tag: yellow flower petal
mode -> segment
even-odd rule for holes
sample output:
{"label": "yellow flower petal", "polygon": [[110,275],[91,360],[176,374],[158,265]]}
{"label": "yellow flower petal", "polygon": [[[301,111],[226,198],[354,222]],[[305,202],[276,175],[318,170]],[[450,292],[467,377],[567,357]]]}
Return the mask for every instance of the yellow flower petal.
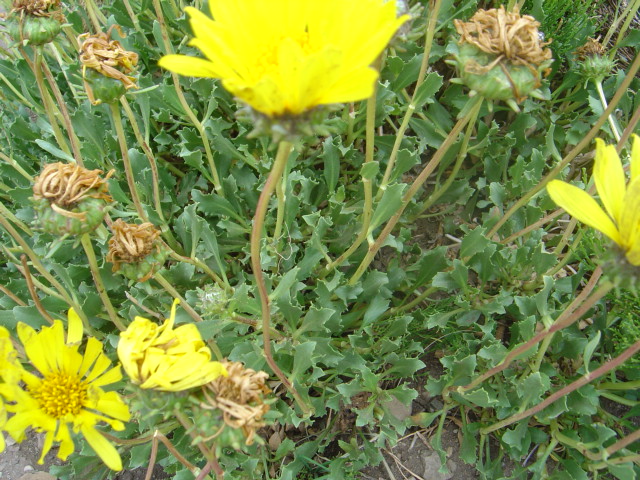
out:
{"label": "yellow flower petal", "polygon": [[554,202],[564,209],[571,215],[580,221],[600,231],[617,243],[620,243],[620,235],[614,223],[592,197],[582,190],[572,185],[562,181],[556,180],[552,180],[547,186],[547,191]]}
{"label": "yellow flower petal", "polygon": [[80,342],[83,336],[83,327],[82,320],[72,307],[68,312],[67,342],[68,344]]}
{"label": "yellow flower petal", "polygon": [[594,178],[597,190],[601,200],[606,210],[614,221],[619,225],[621,218],[624,203],[625,189],[625,175],[621,162],[614,145],[605,145],[604,141],[600,139],[596,139],[596,155],[594,167]]}
{"label": "yellow flower petal", "polygon": [[122,470],[122,462],[119,454],[114,446],[93,427],[83,427],[80,429],[89,444],[107,466],[114,471],[118,471]]}
{"label": "yellow flower petal", "polygon": [[210,17],[190,7],[186,8],[195,38],[189,43],[201,51],[207,59],[194,59],[192,63],[185,56],[171,55],[160,60],[160,66],[184,75],[219,78],[226,89],[256,110],[272,117],[301,114],[320,105],[364,100],[371,95],[377,75],[370,67],[408,16],[397,17],[395,2],[378,0],[325,0],[321,2],[309,0],[236,0],[209,0]]}
{"label": "yellow flower petal", "polygon": [[175,73],[186,76],[217,78],[218,76],[217,71],[212,67],[211,62],[198,58],[181,55],[168,55],[161,58],[158,63],[159,66]]}
{"label": "yellow flower petal", "polygon": [[620,225],[621,245],[626,252],[627,258],[632,265],[640,266],[640,177],[635,179],[629,184],[624,200],[624,208]]}
{"label": "yellow flower petal", "polygon": [[632,137],[633,138],[632,145],[632,156],[630,165],[631,177],[631,181],[635,180],[636,178],[640,177],[640,136],[633,134]]}

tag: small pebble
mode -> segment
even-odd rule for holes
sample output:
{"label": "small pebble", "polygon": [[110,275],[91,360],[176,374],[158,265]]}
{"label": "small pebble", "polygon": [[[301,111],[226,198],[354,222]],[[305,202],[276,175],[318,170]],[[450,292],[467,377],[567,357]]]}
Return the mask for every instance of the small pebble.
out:
{"label": "small pebble", "polygon": [[34,468],[32,466],[28,465],[26,465],[23,469],[24,472],[30,472],[34,471]]}

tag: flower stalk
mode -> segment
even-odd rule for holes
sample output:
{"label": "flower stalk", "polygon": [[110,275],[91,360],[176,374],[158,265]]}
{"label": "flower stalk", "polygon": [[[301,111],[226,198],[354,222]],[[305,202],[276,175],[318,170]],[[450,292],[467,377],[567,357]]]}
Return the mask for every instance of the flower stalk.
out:
{"label": "flower stalk", "polygon": [[387,223],[384,228],[375,241],[370,246],[364,258],[361,262],[356,271],[349,280],[349,285],[354,285],[364,273],[367,268],[386,239],[400,219],[404,211],[412,199],[438,165],[448,150],[453,144],[464,127],[470,122],[475,122],[483,100],[482,96],[477,96],[470,99],[457,122],[432,158],[412,184],[403,196],[401,205],[396,212]]}
{"label": "flower stalk", "polygon": [[122,331],[126,329],[115,310],[107,293],[99,269],[96,257],[89,234],[86,233],[81,235],[81,242],[87,256],[90,269],[99,295],[111,321],[118,330]]}
{"label": "flower stalk", "polygon": [[282,140],[279,145],[274,163],[259,198],[254,216],[250,242],[251,262],[261,304],[262,316],[262,330],[264,354],[266,362],[287,389],[293,396],[305,415],[310,413],[310,408],[306,404],[293,385],[283,373],[274,360],[271,348],[271,313],[269,296],[265,285],[260,256],[263,228],[268,204],[278,182],[280,182],[292,149],[292,144],[286,140]]}
{"label": "flower stalk", "polygon": [[126,177],[132,199],[139,217],[145,222],[149,221],[147,216],[142,206],[136,185],[134,179],[133,171],[128,153],[128,150],[126,138],[119,109],[116,104],[110,104],[111,117],[114,123],[119,143],[122,158]]}
{"label": "flower stalk", "polygon": [[437,24],[440,9],[442,4],[442,0],[435,0],[429,10],[429,18],[425,35],[425,45],[420,69],[410,102],[406,111],[400,127],[396,133],[396,136],[384,175],[376,195],[376,200],[380,200],[388,184],[405,133],[416,107],[416,99],[420,86],[424,81],[429,63],[429,59]]}
{"label": "flower stalk", "polygon": [[[487,434],[507,426],[538,413],[551,404],[563,397],[618,367],[640,350],[640,340],[638,340],[621,354],[613,359],[606,362],[595,370],[584,375],[577,380],[550,395],[543,401],[537,405],[480,430],[481,434]],[[609,448],[614,447],[613,452],[640,438],[640,431],[636,431],[634,435],[630,435],[617,442],[621,445],[614,444]]]}

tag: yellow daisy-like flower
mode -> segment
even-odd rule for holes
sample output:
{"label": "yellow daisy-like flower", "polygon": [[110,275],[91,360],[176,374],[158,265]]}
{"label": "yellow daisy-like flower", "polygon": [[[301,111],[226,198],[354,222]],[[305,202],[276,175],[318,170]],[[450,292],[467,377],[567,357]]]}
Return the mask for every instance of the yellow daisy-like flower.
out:
{"label": "yellow daisy-like flower", "polygon": [[24,323],[18,323],[18,336],[24,347],[26,356],[38,372],[32,373],[24,370],[21,377],[25,387],[16,389],[13,402],[6,407],[12,415],[6,423],[5,430],[17,441],[23,441],[25,431],[29,426],[38,432],[45,432],[44,446],[38,463],[42,464],[54,441],[60,443],[58,457],[64,460],[73,452],[74,446],[69,427],[75,432],[80,432],[108,467],[114,470],[122,470],[121,459],[116,449],[95,427],[99,422],[104,421],[115,430],[124,430],[124,422],[130,419],[129,409],[116,392],[105,392],[102,387],[118,381],[122,378],[119,366],[112,367],[109,358],[103,353],[101,342],[94,338],[89,338],[83,354],[78,351],[82,334],[81,321],[76,312],[70,309],[68,319],[69,326],[66,341],[63,323],[57,319],[51,327],[43,327],[39,333]]}
{"label": "yellow daisy-like flower", "polygon": [[195,324],[185,324],[174,329],[176,310],[179,300],[174,300],[170,317],[160,326],[144,317],[137,317],[120,336],[117,352],[124,369],[132,381],[141,388],[175,392],[185,390],[203,385],[222,375],[226,377],[227,371],[220,362],[211,361],[211,352],[203,340]]}
{"label": "yellow daisy-like flower", "polygon": [[398,29],[410,17],[406,15],[397,18],[395,1],[371,0],[233,0],[209,0],[212,19],[194,8],[186,7],[194,36],[189,45],[196,47],[204,54],[207,60],[183,55],[167,55],[159,61],[160,66],[176,73],[187,76],[219,78],[226,89],[256,110],[270,117],[301,114],[317,106],[361,100],[371,96],[378,72],[370,67]]}
{"label": "yellow daisy-like flower", "polygon": [[640,266],[640,137],[633,135],[632,156],[630,168],[630,181],[626,183],[624,170],[620,159],[614,146],[605,144],[601,139],[596,139],[596,152],[594,168],[594,176],[596,188],[605,209],[603,210],[591,196],[582,190],[563,181],[553,180],[548,184],[547,189],[552,199],[572,216],[603,233],[619,245],[624,252],[629,263],[635,266]]}
{"label": "yellow daisy-like flower", "polygon": [[[10,335],[6,328],[0,326],[0,432],[3,430],[7,420],[7,409],[5,402],[13,401],[22,375],[23,369],[21,365],[17,359],[17,355],[12,343]],[[5,445],[4,435],[0,433],[0,452],[4,451]]]}

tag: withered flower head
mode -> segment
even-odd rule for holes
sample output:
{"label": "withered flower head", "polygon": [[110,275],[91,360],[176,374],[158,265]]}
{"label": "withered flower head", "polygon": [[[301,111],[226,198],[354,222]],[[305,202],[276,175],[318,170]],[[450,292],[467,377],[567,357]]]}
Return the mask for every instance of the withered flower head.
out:
{"label": "withered flower head", "polygon": [[498,9],[478,10],[468,22],[455,19],[454,23],[457,31],[461,36],[460,43],[469,43],[474,45],[484,52],[497,55],[505,58],[516,65],[530,65],[535,67],[543,62],[552,58],[551,50],[544,47],[551,42],[541,42],[538,28],[540,24],[534,17],[527,15],[522,16],[516,11],[507,13],[503,5]]}
{"label": "withered flower head", "polygon": [[217,408],[222,411],[225,424],[233,428],[241,428],[246,438],[245,444],[252,445],[256,430],[264,426],[262,419],[265,413],[269,411],[269,406],[263,403],[262,395],[270,392],[270,389],[266,386],[265,381],[268,377],[268,373],[245,368],[241,362],[231,362],[226,360],[222,362],[228,373],[227,377],[219,377],[206,385],[207,389],[215,394],[215,399],[206,394],[210,407]]}
{"label": "withered flower head", "polygon": [[63,19],[62,14],[59,8],[61,3],[60,0],[14,0],[12,12],[14,12],[41,17],[46,17],[59,16]]}
{"label": "withered flower head", "polygon": [[[455,27],[460,36],[458,59],[458,67],[464,82],[474,90],[490,99],[501,99],[506,100],[512,98],[519,102],[541,84],[541,73],[546,72],[552,60],[552,51],[545,46],[551,43],[542,41],[538,28],[541,24],[530,15],[520,15],[519,11],[507,12],[502,5],[499,9],[478,10],[468,22],[454,20]],[[474,77],[485,77],[478,80]]]}
{"label": "withered flower head", "polygon": [[66,164],[58,162],[46,165],[41,173],[35,180],[33,188],[33,200],[41,221],[43,228],[51,233],[73,233],[78,234],[93,230],[104,218],[106,204],[112,201],[106,181],[114,172],[109,171],[104,179],[100,176],[103,172],[99,170],[89,170],[74,164]]}
{"label": "withered flower head", "polygon": [[[100,32],[94,35],[87,33],[81,35],[77,38],[81,43],[80,59],[83,69],[83,78],[89,98],[94,105],[102,102],[109,103],[115,99],[117,100],[127,89],[138,88],[134,77],[127,75],[134,70],[138,60],[138,54],[134,52],[125,50],[118,41],[110,39],[112,30],[115,28],[121,36],[124,36],[119,26],[113,24],[107,32]],[[101,77],[119,81],[117,82],[110,82]]]}
{"label": "withered flower head", "polygon": [[166,256],[165,252],[159,239],[160,231],[152,224],[148,222],[139,225],[127,223],[118,218],[111,226],[113,235],[109,241],[109,249],[106,261],[113,263],[113,272],[119,271],[129,278],[140,281],[146,281],[161,266]]}
{"label": "withered flower head", "polygon": [[43,45],[50,42],[57,36],[60,31],[65,18],[60,7],[60,0],[14,0],[12,9],[7,16],[7,29],[12,38],[19,43],[25,41],[32,45]]}
{"label": "withered flower head", "polygon": [[606,50],[604,46],[600,43],[599,39],[589,38],[586,43],[577,49],[575,53],[578,59],[581,60],[598,55],[601,56],[605,54]]}
{"label": "withered flower head", "polygon": [[607,52],[604,46],[598,40],[590,37],[586,43],[575,51],[576,58],[578,62],[580,72],[587,80],[593,80],[600,82],[612,71],[616,64],[615,60],[610,59],[606,54]]}

